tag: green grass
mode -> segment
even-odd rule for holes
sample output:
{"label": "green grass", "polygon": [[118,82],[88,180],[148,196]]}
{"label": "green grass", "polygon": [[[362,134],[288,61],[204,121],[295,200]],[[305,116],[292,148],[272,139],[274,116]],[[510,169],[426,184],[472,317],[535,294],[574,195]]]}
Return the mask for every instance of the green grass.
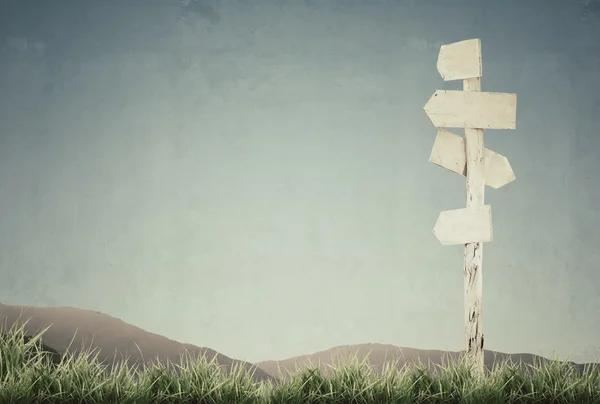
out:
{"label": "green grass", "polygon": [[27,342],[23,340],[24,326],[10,328],[5,339],[0,339],[0,403],[71,403],[75,404],[94,403],[279,403],[283,404],[406,403],[600,403],[600,375],[596,367],[580,375],[567,365],[557,362],[530,373],[520,364],[504,363],[482,378],[472,377],[466,363],[447,363],[433,374],[422,364],[397,370],[396,366],[386,366],[378,376],[366,363],[353,358],[322,373],[313,365],[289,375],[284,382],[276,383],[269,382],[253,383],[249,374],[239,367],[228,375],[219,366],[202,358],[183,357],[181,366],[171,364],[163,365],[155,363],[144,369],[135,372],[122,365],[110,373],[97,362],[97,357],[90,352],[77,357],[67,354],[57,363],[47,360],[36,344],[42,333]]}

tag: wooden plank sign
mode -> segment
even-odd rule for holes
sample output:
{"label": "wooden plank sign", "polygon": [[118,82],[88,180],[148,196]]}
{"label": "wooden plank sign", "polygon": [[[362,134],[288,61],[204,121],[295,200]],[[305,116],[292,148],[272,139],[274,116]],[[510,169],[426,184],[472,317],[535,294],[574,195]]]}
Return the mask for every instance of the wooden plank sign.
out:
{"label": "wooden plank sign", "polygon": [[472,39],[451,44],[443,45],[440,50],[437,63],[437,69],[441,76],[445,81],[482,77],[481,44],[480,39]]}
{"label": "wooden plank sign", "polygon": [[[467,175],[467,167],[465,138],[444,129],[438,129],[438,133],[436,137],[429,161],[430,162],[463,176]],[[497,189],[517,179],[507,158],[489,149],[484,148],[484,180],[485,184],[495,189]]]}
{"label": "wooden plank sign", "polygon": [[450,210],[441,212],[434,227],[433,232],[442,245],[452,245],[465,244],[479,242],[491,242],[493,239],[492,229],[491,210],[491,205],[484,205],[482,206],[470,207],[462,209]]}
{"label": "wooden plank sign", "polygon": [[436,90],[423,108],[435,127],[456,128],[499,129],[516,129],[516,94],[512,93],[480,92],[466,91]]}

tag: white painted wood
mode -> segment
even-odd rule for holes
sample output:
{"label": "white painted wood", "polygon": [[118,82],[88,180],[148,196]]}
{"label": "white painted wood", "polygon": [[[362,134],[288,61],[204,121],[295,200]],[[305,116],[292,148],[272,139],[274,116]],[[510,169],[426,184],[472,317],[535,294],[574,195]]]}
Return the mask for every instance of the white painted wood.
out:
{"label": "white painted wood", "polygon": [[[482,282],[483,242],[470,242],[465,245],[464,252],[464,267],[463,271],[464,283],[465,329],[465,339],[467,360],[474,366],[473,371],[476,376],[482,376],[484,372],[484,342],[482,318]],[[466,205],[468,209],[477,209],[484,206],[484,194],[485,190],[484,175],[484,138],[482,129],[465,128],[465,143],[467,166],[467,200]],[[474,94],[481,91],[481,78],[471,78],[463,81],[463,92]],[[491,211],[490,213],[490,233],[491,231]],[[516,95],[515,97],[515,109],[516,107]]]}
{"label": "white painted wood", "polygon": [[491,207],[484,204],[485,184],[498,188],[514,180],[514,174],[506,157],[484,148],[483,129],[516,129],[516,94],[481,92],[481,40],[475,39],[442,46],[438,58],[437,69],[445,81],[463,78],[463,91],[436,91],[423,108],[436,128],[465,128],[464,139],[444,129],[439,129],[429,161],[467,177],[467,208],[442,212],[434,228],[435,236],[444,244],[464,244],[464,301],[465,339],[467,360],[471,362],[475,375],[484,375],[484,342],[482,318],[482,248],[484,242],[492,241]]}
{"label": "white painted wood", "polygon": [[471,242],[489,242],[493,241],[491,215],[491,206],[486,205],[484,206],[471,207],[460,209],[450,210],[441,212],[434,227],[433,232],[442,245],[454,245],[465,244]]}
{"label": "white painted wood", "polygon": [[509,162],[508,158],[486,148],[484,150],[484,180],[485,184],[495,189],[500,188],[516,179],[516,177]]}
{"label": "white painted wood", "polygon": [[515,93],[480,92],[456,91],[446,90],[436,90],[423,108],[435,127],[454,128],[506,129],[516,129],[516,106],[517,98]]}
{"label": "white painted wood", "polygon": [[481,43],[480,39],[472,39],[441,46],[437,62],[437,68],[442,78],[446,81],[480,77],[482,76],[481,47]]}
{"label": "white painted wood", "polygon": [[[440,127],[438,132],[428,161],[462,176],[466,176],[466,153],[465,138]],[[484,180],[485,184],[495,189],[497,189],[515,180],[516,178],[509,162],[506,157],[484,147]]]}
{"label": "white painted wood", "polygon": [[442,128],[438,128],[437,135],[428,161],[460,175],[466,176],[466,155],[464,138],[449,131]]}

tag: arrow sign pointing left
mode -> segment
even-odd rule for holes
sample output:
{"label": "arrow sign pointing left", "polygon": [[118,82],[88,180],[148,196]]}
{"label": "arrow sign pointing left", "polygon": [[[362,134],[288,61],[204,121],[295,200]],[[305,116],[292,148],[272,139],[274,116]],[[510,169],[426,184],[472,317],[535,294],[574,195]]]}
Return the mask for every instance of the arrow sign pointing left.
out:
{"label": "arrow sign pointing left", "polygon": [[446,81],[464,79],[478,77],[482,77],[481,43],[480,39],[472,39],[451,44],[442,45],[438,57],[437,68],[442,78]]}
{"label": "arrow sign pointing left", "polygon": [[493,238],[492,232],[491,209],[491,205],[483,205],[485,206],[471,207],[441,212],[435,225],[433,232],[438,240],[444,245],[453,245],[480,242],[491,242]]}
{"label": "arrow sign pointing left", "polygon": [[468,91],[436,90],[423,108],[435,127],[456,128],[501,129],[516,129],[516,94],[512,93],[480,92]]}

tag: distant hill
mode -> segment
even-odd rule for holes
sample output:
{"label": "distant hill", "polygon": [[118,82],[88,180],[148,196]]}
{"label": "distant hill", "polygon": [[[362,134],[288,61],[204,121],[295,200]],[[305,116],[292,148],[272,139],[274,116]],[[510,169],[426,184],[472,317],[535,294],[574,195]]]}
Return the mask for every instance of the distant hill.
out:
{"label": "distant hill", "polygon": [[253,379],[257,381],[268,380],[276,381],[273,377],[250,363],[232,359],[211,349],[178,342],[157,334],[151,333],[103,313],[99,312],[69,307],[42,307],[5,305],[0,303],[0,326],[4,334],[13,324],[21,325],[25,322],[25,334],[29,336],[36,335],[46,327],[51,326],[42,336],[43,345],[55,349],[62,357],[68,348],[71,353],[78,354],[87,349],[99,349],[98,360],[112,369],[114,360],[118,361],[129,354],[128,367],[135,368],[156,358],[161,362],[180,363],[180,355],[187,350],[193,356],[204,355],[208,361],[216,357],[215,362],[229,372],[234,364],[254,373]]}
{"label": "distant hill", "polygon": [[[298,368],[302,368],[311,363],[319,368],[322,372],[327,373],[330,365],[335,366],[347,359],[355,357],[360,361],[365,361],[377,374],[381,374],[384,364],[396,364],[399,369],[406,365],[416,364],[419,360],[425,365],[429,365],[429,369],[436,373],[439,369],[438,365],[447,364],[449,359],[453,361],[459,359],[461,352],[416,349],[383,344],[368,343],[366,344],[340,346],[308,355],[299,356],[277,361],[272,360],[255,363],[257,366],[273,376],[286,378],[288,372],[293,372]],[[509,354],[486,350],[484,354],[484,364],[488,370],[492,369],[494,364],[510,360],[516,363],[532,365],[549,364],[551,360],[536,355],[524,353]],[[578,371],[583,371],[585,365],[568,362]],[[280,375],[279,370],[283,371]]]}

